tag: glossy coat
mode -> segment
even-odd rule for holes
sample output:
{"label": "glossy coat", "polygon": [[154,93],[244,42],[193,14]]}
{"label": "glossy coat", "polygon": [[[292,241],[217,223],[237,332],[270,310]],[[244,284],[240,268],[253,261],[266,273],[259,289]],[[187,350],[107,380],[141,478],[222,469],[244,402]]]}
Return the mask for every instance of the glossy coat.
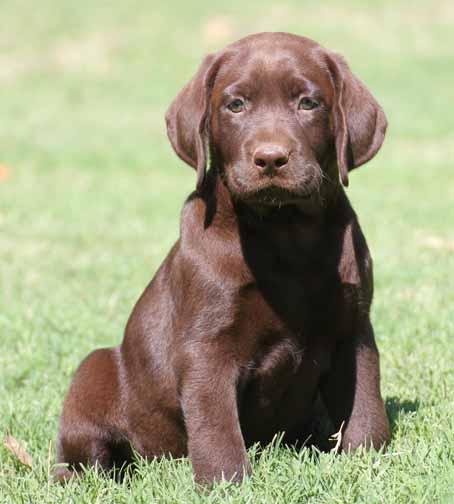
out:
{"label": "glossy coat", "polygon": [[[56,471],[56,477],[65,480],[84,464],[97,464],[106,470],[131,460],[131,446],[145,457],[190,455],[197,482],[209,482],[223,478],[239,480],[250,470],[246,447],[257,441],[267,444],[278,431],[285,431],[288,442],[304,442],[311,433],[315,411],[321,403],[335,432],[343,425],[341,449],[380,447],[391,436],[379,386],[379,357],[369,316],[373,290],[372,264],[364,236],[344,190],[350,171],[373,157],[383,142],[387,123],[383,111],[364,85],[353,75],[342,58],[306,38],[280,33],[266,33],[250,36],[205,59],[195,76],[176,98],[166,116],[170,141],[179,156],[197,170],[197,190],[188,198],[181,215],[181,236],[133,309],[120,347],[96,350],[83,361],[74,378],[62,412],[58,442],[58,461],[69,465]],[[318,104],[312,111],[301,108],[301,99],[308,96]],[[245,108],[235,113],[228,108],[233,99],[241,99]],[[274,163],[275,152],[287,156],[284,163]],[[256,161],[267,156],[265,169]]]}

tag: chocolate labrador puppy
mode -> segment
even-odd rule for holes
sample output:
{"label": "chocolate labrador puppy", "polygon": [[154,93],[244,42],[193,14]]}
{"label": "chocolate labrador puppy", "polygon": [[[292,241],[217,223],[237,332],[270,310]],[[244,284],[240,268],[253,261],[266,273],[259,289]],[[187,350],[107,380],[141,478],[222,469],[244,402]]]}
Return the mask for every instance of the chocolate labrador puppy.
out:
{"label": "chocolate labrador puppy", "polygon": [[245,38],[208,57],[172,103],[166,117],[169,140],[179,157],[197,170],[197,190],[188,197],[181,215],[181,236],[132,311],[121,346],[93,351],[80,365],[65,401],[58,440],[58,461],[68,465],[57,470],[57,477],[66,480],[85,464],[111,469],[131,460],[132,448],[145,457],[189,455],[197,482],[210,482],[224,478],[238,481],[251,470],[246,450],[254,442],[268,443],[278,431],[285,431],[287,441],[305,440],[317,402],[322,401],[336,431],[343,424],[341,448],[347,451],[361,446],[378,448],[389,440],[390,432],[379,384],[379,357],[369,316],[373,290],[372,262],[360,225],[344,191],[351,170],[369,161],[381,147],[387,126],[385,115],[376,100],[340,57],[307,38],[283,33],[259,33]]}

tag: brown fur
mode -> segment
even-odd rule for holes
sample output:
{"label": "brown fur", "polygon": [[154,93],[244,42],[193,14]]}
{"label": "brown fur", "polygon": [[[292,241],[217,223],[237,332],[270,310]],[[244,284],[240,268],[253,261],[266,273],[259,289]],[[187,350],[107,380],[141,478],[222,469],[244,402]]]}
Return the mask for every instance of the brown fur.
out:
{"label": "brown fur", "polygon": [[[145,457],[190,455],[197,482],[210,482],[223,478],[238,480],[251,471],[245,448],[255,442],[268,443],[278,431],[285,431],[290,442],[304,441],[309,433],[317,403],[322,402],[336,431],[344,421],[341,449],[348,450],[361,446],[378,448],[388,441],[390,433],[379,386],[379,358],[369,317],[373,288],[372,265],[365,239],[342,186],[348,183],[348,172],[372,158],[383,143],[386,127],[385,114],[364,85],[353,75],[342,58],[306,38],[280,33],[266,33],[249,36],[206,58],[197,73],[172,104],[166,116],[170,141],[179,156],[198,171],[198,189],[187,200],[181,216],[181,236],[132,311],[121,346],[95,351],[84,360],[74,378],[62,413],[58,443],[58,461],[70,465],[56,474],[65,480],[87,463],[109,469],[131,460],[132,447]],[[319,106],[310,111],[298,108],[302,96],[314,98]],[[244,110],[233,112],[228,107],[235,98],[244,101]]]}

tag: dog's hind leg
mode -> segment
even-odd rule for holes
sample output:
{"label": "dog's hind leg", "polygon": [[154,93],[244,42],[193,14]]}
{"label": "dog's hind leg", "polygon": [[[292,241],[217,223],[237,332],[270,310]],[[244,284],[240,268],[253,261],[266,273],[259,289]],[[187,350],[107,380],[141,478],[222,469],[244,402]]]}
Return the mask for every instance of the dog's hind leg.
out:
{"label": "dog's hind leg", "polygon": [[118,376],[119,370],[118,349],[101,349],[90,354],[81,364],[75,375],[63,408],[57,444],[57,462],[62,465],[57,468],[54,474],[55,479],[64,482],[80,472],[83,466],[93,466],[105,471],[118,469],[132,460],[132,452],[128,441],[122,433],[123,418],[121,417],[119,405],[121,401]]}

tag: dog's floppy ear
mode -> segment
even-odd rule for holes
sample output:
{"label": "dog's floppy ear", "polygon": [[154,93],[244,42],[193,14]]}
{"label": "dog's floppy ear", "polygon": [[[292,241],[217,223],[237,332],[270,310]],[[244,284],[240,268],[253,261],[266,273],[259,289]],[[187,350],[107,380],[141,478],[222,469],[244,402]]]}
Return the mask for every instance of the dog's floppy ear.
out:
{"label": "dog's floppy ear", "polygon": [[337,160],[341,179],[344,186],[348,186],[348,172],[353,169],[365,163],[375,156],[383,143],[387,127],[386,117],[381,107],[363,83],[353,74],[342,56],[330,52],[328,56],[328,65],[333,81],[336,95],[333,107],[334,117],[335,141]]}
{"label": "dog's floppy ear", "polygon": [[216,53],[206,56],[194,77],[189,82],[179,93],[170,106],[166,114],[167,133],[172,146],[179,157],[188,164],[197,170],[197,188],[200,189],[204,181],[206,169],[208,136],[207,119],[209,115],[210,97],[216,74],[220,64],[220,58]]}

